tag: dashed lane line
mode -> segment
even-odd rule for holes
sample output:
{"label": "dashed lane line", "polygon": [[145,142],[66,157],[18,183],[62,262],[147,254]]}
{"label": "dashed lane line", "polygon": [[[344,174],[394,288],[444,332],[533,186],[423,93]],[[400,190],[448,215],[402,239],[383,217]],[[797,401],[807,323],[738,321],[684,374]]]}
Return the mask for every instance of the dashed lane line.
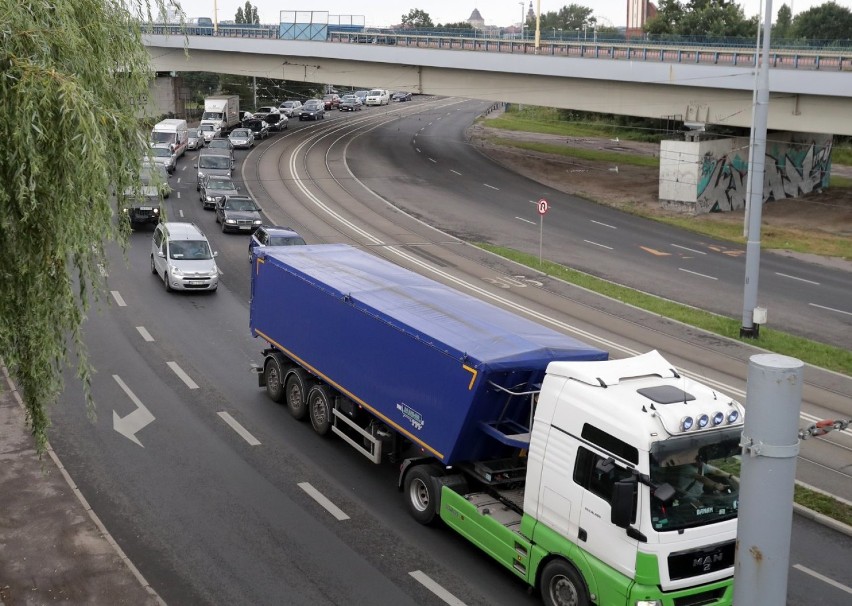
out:
{"label": "dashed lane line", "polygon": [[262,443],[257,439],[227,412],[222,411],[217,413],[225,422],[227,424],[251,446],[256,446]]}
{"label": "dashed lane line", "polygon": [[465,606],[464,602],[460,600],[420,570],[417,570],[409,573],[412,577],[447,604],[451,606]]}
{"label": "dashed lane line", "polygon": [[348,515],[335,505],[326,497],[315,488],[309,482],[302,482],[297,485],[340,522],[349,519]]}
{"label": "dashed lane line", "polygon": [[198,389],[199,387],[189,376],[175,361],[170,361],[166,363],[180,379],[191,389]]}

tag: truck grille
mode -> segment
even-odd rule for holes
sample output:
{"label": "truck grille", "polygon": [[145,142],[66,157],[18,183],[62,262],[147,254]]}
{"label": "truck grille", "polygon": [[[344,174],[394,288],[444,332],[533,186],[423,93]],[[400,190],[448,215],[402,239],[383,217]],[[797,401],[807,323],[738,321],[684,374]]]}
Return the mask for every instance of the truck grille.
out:
{"label": "truck grille", "polygon": [[668,557],[669,577],[673,580],[688,578],[701,575],[731,567],[734,565],[735,549],[735,540],[700,549],[674,553]]}
{"label": "truck grille", "polygon": [[675,598],[673,602],[675,606],[709,606],[715,604],[724,597],[725,592],[725,588],[718,588],[718,589],[691,595]]}

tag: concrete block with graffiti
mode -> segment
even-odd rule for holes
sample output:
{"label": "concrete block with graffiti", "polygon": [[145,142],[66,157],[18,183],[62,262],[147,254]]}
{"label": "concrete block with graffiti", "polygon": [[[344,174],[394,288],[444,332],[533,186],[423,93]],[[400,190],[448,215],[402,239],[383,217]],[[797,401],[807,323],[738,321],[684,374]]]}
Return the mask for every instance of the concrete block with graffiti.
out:
{"label": "concrete block with graffiti", "polygon": [[[742,137],[700,141],[665,141],[661,142],[659,191],[662,204],[668,208],[691,214],[732,211],[746,208],[749,149],[749,140]],[[825,134],[791,133],[769,133],[766,154],[763,198],[765,202],[796,197],[828,187],[830,177],[832,136]]]}

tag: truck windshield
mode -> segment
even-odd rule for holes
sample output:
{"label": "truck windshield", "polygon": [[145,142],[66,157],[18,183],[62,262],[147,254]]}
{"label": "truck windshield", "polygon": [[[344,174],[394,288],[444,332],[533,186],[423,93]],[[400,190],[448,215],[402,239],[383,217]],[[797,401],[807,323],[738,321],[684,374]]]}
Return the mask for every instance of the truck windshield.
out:
{"label": "truck windshield", "polygon": [[158,131],[152,131],[150,139],[152,143],[174,143],[176,139],[175,133],[164,132]]}
{"label": "truck windshield", "polygon": [[742,427],[700,433],[687,437],[679,437],[655,443],[650,452],[650,480],[655,485],[670,484],[676,493],[670,501],[664,502],[652,497],[651,508],[651,522],[656,531],[670,531],[710,524],[736,517],[738,512],[739,490],[739,473],[741,448],[739,444]]}
{"label": "truck windshield", "polygon": [[215,121],[224,119],[224,112],[219,112],[205,111],[202,116],[202,120],[210,120]]}

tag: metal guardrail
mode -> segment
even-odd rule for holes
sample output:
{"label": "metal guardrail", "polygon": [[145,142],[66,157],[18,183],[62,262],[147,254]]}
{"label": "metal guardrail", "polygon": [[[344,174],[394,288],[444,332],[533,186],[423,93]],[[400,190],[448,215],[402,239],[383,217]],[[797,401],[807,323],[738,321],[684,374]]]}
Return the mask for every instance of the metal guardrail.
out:
{"label": "metal guardrail", "polygon": [[[366,30],[358,32],[329,30],[325,41],[332,43],[372,44],[448,50],[521,54],[665,63],[685,63],[747,67],[754,67],[758,57],[754,46],[682,45],[666,41],[597,41],[542,39],[537,47],[533,39],[525,38],[476,36],[468,33],[464,35],[414,34],[381,30],[376,31]],[[852,49],[810,48],[787,48],[781,47],[770,51],[770,67],[778,69],[797,69],[827,71],[852,71]],[[155,25],[143,28],[143,33],[162,35],[215,36],[232,38],[279,39],[280,25],[219,25],[217,29],[174,25]]]}

